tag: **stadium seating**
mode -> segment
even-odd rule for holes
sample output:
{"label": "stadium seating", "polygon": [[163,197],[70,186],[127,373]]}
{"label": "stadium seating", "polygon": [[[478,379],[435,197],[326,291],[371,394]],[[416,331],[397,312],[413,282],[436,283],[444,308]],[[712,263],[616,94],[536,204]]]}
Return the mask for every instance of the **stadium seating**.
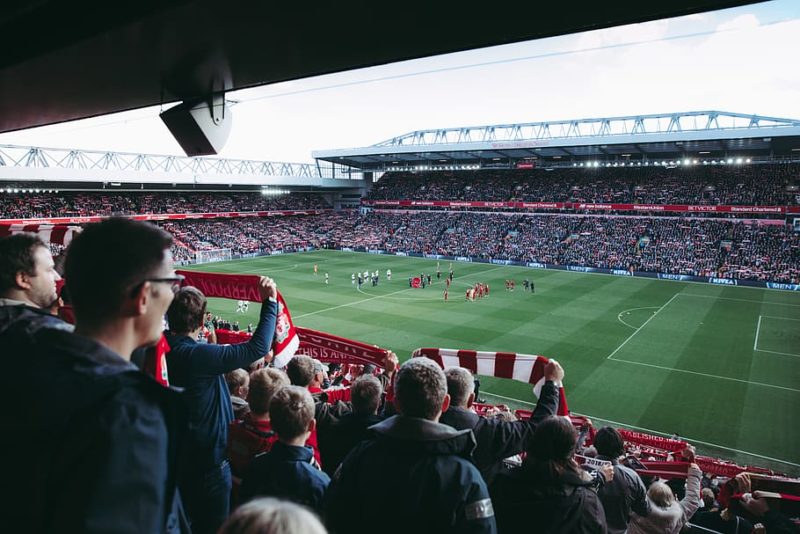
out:
{"label": "stadium seating", "polygon": [[584,168],[523,171],[438,172],[434,174],[401,172],[387,173],[370,192],[368,199],[393,200],[399,199],[424,200],[502,201],[616,203],[721,205],[800,205],[800,195],[795,187],[800,179],[800,165],[777,164],[773,165],[698,167],[670,169],[662,167],[634,168],[604,167],[589,169]]}
{"label": "stadium seating", "polygon": [[205,213],[235,211],[239,212],[277,210],[322,209],[330,207],[320,195],[297,193],[277,197],[263,196],[259,192],[247,193],[180,193],[162,192],[91,193],[71,192],[47,193],[9,193],[0,191],[0,218],[82,217],[96,215],[106,216],[115,215],[178,213]]}
{"label": "stadium seating", "polygon": [[448,213],[434,212],[400,213],[375,211],[364,215],[348,212],[254,220],[173,221],[160,223],[177,238],[176,258],[192,258],[194,251],[212,248],[231,248],[235,254],[268,253],[277,250],[295,250],[300,247],[346,247],[356,249],[380,249],[390,252],[409,252],[582,266],[789,283],[800,282],[800,236],[783,225],[770,225],[720,219],[666,218],[555,215],[511,215],[453,212]]}

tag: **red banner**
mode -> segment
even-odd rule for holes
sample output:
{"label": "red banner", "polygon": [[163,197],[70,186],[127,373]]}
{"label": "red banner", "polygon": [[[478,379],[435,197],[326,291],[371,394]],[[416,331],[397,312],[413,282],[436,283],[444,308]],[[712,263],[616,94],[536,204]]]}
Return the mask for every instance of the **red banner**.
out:
{"label": "red banner", "polygon": [[[288,210],[245,212],[218,212],[174,214],[147,214],[122,216],[133,220],[146,221],[173,220],[197,219],[231,218],[254,217],[289,216],[298,215],[315,215],[330,211],[330,209],[317,209],[313,210]],[[83,224],[99,222],[110,217],[107,216],[76,216],[72,217],[38,218],[34,219],[0,219],[0,224]]]}
{"label": "red banner", "polygon": [[327,333],[301,327],[296,327],[300,338],[300,346],[297,353],[308,355],[323,362],[349,364],[363,364],[370,363],[382,368],[383,362],[389,351],[373,345],[340,337]]}
{"label": "red banner", "polygon": [[216,297],[254,302],[262,302],[261,296],[258,291],[259,275],[240,275],[181,270],[177,270],[176,273],[185,277],[185,284],[197,288],[207,297]]}
{"label": "red banner", "polygon": [[[300,340],[300,345],[297,354],[304,354],[326,363],[357,364],[372,364],[383,369],[383,361],[389,351],[373,345],[302,327],[296,327]],[[234,344],[246,342],[252,335],[245,332],[238,332],[216,329],[218,343]]]}
{"label": "red banner", "polygon": [[741,206],[719,205],[633,204],[601,203],[528,202],[509,201],[505,202],[467,201],[385,200],[362,200],[362,205],[369,206],[415,207],[476,208],[533,209],[566,209],[596,211],[627,211],[650,212],[684,212],[707,213],[760,213],[769,214],[800,213],[800,207],[792,206]]}

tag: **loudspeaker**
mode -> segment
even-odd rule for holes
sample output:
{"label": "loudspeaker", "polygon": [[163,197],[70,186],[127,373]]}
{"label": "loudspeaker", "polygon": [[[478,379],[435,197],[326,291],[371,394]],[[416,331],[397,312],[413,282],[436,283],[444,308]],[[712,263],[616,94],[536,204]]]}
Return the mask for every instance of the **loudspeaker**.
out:
{"label": "loudspeaker", "polygon": [[207,101],[188,101],[177,105],[161,113],[160,117],[184,151],[189,156],[213,155],[220,152],[224,146],[230,134],[232,119],[230,108],[225,104],[224,96],[216,96]]}

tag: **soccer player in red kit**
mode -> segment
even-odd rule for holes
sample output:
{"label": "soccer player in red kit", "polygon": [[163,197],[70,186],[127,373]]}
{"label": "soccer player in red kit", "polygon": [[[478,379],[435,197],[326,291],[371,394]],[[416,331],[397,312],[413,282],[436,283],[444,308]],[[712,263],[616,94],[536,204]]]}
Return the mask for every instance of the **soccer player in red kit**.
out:
{"label": "soccer player in red kit", "polygon": [[444,301],[447,302],[448,300],[448,290],[449,289],[445,288],[444,293]]}

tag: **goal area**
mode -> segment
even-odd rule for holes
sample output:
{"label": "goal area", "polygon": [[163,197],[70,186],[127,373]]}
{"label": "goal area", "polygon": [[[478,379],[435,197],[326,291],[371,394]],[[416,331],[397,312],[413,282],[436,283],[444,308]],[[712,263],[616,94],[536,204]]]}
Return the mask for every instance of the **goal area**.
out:
{"label": "goal area", "polygon": [[199,264],[204,263],[223,261],[232,259],[232,253],[230,248],[219,248],[221,249],[201,250],[195,252],[195,263]]}

